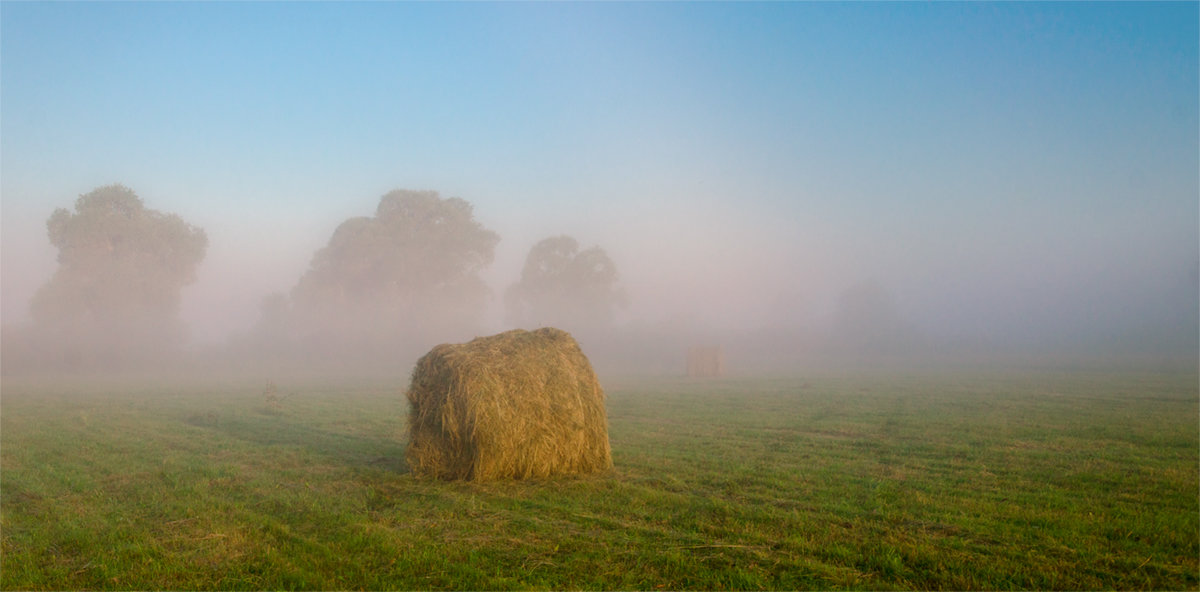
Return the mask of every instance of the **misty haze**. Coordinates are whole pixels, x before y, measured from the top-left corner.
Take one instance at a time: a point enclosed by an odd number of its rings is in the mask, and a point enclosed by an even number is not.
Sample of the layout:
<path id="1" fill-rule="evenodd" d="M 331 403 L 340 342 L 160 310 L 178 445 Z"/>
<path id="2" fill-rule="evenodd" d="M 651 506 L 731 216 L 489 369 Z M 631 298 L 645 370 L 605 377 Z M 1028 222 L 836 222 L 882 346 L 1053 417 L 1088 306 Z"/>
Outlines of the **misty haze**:
<path id="1" fill-rule="evenodd" d="M 151 209 L 132 188 L 117 184 L 98 187 L 76 198 L 73 209 L 57 208 L 45 222 L 49 241 L 57 250 L 57 267 L 29 300 L 28 320 L 4 324 L 4 374 L 194 371 L 258 375 L 289 372 L 400 374 L 433 345 L 512 328 L 560 327 L 584 339 L 603 368 L 618 375 L 683 373 L 686 349 L 699 344 L 725 344 L 736 373 L 786 374 L 823 367 L 936 366 L 1089 363 L 1185 364 L 1197 357 L 1197 271 L 1182 255 L 1175 264 L 1128 270 L 1079 270 L 1080 286 L 1037 269 L 1045 258 L 1029 261 L 1019 274 L 1048 274 L 1037 280 L 984 278 L 956 302 L 894 269 L 884 273 L 908 292 L 898 292 L 872 276 L 848 285 L 795 285 L 804 268 L 792 268 L 774 252 L 717 255 L 697 236 L 696 254 L 685 253 L 664 219 L 660 244 L 649 241 L 634 253 L 617 230 L 592 229 L 589 234 L 612 237 L 637 283 L 623 279 L 622 268 L 602 245 L 585 247 L 567 234 L 516 240 L 531 247 L 507 287 L 488 285 L 501 236 L 478 219 L 470 201 L 429 190 L 394 189 L 381 196 L 373 214 L 342 219 L 290 287 L 260 295 L 252 323 L 201 339 L 192 324 L 222 326 L 220 305 L 184 299 L 198 281 L 197 269 L 210 268 L 207 233 L 176 214 Z M 629 215 L 652 232 L 660 228 L 633 207 Z M 220 289 L 226 300 L 243 287 L 232 283 Z M 952 277 L 965 282 L 976 270 L 966 269 Z M 729 241 L 731 251 L 747 248 L 740 241 Z M 266 229 L 260 240 L 270 242 L 276 234 Z M 996 294 L 981 294 L 987 285 L 996 286 Z M 954 324 L 965 309 L 975 314 Z"/>
<path id="2" fill-rule="evenodd" d="M 1199 586 L 1200 470 L 1200 15 L 1197 4 L 519 3 L 7 3 L 0 4 L 0 356 L 3 492 L 3 588 L 678 588 L 1184 588 Z M 489 488 L 457 489 L 411 471 L 409 418 L 420 418 L 430 463 L 451 462 L 435 445 L 459 428 L 486 442 L 477 391 L 488 391 L 492 425 L 521 447 L 567 447 L 504 425 L 572 425 L 571 396 L 526 407 L 501 401 L 561 381 L 582 393 L 598 475 L 558 480 L 542 475 Z M 429 419 L 457 405 L 466 416 Z M 554 336 L 555 350 L 527 335 Z"/>

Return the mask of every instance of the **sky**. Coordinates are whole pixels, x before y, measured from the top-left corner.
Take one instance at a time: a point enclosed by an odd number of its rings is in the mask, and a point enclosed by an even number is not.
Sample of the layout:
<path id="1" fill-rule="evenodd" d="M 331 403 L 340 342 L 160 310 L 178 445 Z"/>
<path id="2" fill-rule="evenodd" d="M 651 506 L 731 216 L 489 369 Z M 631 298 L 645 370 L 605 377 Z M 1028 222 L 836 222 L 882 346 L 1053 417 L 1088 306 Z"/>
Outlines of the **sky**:
<path id="1" fill-rule="evenodd" d="M 0 313 L 5 324 L 27 321 L 29 300 L 56 266 L 44 225 L 50 213 L 97 187 L 119 181 L 154 209 L 177 214 L 209 233 L 209 251 L 194 284 L 185 289 L 182 314 L 198 340 L 216 342 L 253 324 L 264 295 L 289 291 L 341 220 L 373 213 L 380 196 L 393 189 L 431 189 L 472 202 L 477 219 L 502 237 L 486 279 L 495 295 L 493 318 L 531 245 L 564 232 L 611 254 L 631 300 L 622 317 L 628 323 L 699 322 L 723 328 L 816 327 L 833 315 L 839 292 L 867 281 L 886 287 L 904 318 L 937 336 L 1027 343 L 1195 327 L 1200 256 L 1200 3 L 810 3 L 4 2 L 0 4 Z"/>

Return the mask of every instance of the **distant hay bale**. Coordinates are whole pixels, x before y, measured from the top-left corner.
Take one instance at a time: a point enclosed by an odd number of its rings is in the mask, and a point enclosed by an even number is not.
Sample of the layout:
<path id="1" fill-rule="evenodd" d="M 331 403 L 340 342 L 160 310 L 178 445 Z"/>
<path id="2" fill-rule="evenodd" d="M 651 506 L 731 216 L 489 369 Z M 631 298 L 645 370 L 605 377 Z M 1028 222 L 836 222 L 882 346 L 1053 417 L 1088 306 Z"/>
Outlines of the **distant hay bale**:
<path id="1" fill-rule="evenodd" d="M 598 472 L 612 467 L 603 392 L 590 363 L 570 334 L 550 327 L 533 331 L 515 330 L 461 344 L 441 344 L 417 361 L 407 395 L 410 405 L 407 461 L 414 474 L 437 478 L 481 481 Z"/>
<path id="2" fill-rule="evenodd" d="M 687 377 L 719 378 L 725 375 L 726 368 L 723 348 L 719 346 L 696 346 L 689 348 L 687 354 Z"/>

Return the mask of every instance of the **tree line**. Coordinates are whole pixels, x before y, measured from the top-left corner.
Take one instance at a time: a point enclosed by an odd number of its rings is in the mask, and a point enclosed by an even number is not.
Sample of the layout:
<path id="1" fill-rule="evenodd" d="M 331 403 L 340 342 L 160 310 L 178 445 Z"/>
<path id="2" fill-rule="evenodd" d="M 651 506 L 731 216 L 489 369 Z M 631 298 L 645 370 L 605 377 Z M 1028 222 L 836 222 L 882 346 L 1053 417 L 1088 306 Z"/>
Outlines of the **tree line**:
<path id="1" fill-rule="evenodd" d="M 312 258 L 309 266 L 290 291 L 265 296 L 256 325 L 235 341 L 245 351 L 270 356 L 330 359 L 389 358 L 475 331 L 484 325 L 490 291 L 480 274 L 491 265 L 500 236 L 475 219 L 472 204 L 458 197 L 444 198 L 434 191 L 393 190 L 381 197 L 374 215 L 345 219 Z M 132 189 L 118 184 L 98 188 L 77 198 L 73 210 L 57 209 L 46 222 L 50 243 L 58 249 L 58 269 L 31 301 L 32 327 L 21 336 L 23 350 L 36 349 L 42 358 L 69 366 L 110 366 L 157 360 L 177 354 L 188 340 L 180 314 L 181 291 L 193 281 L 209 247 L 206 233 L 175 215 L 149 209 Z M 601 329 L 611 324 L 616 310 L 627 303 L 614 262 L 598 245 L 584 249 L 570 236 L 553 236 L 536 243 L 529 252 L 519 278 L 504 293 L 505 322 L 511 326 L 558 326 L 571 331 Z"/>

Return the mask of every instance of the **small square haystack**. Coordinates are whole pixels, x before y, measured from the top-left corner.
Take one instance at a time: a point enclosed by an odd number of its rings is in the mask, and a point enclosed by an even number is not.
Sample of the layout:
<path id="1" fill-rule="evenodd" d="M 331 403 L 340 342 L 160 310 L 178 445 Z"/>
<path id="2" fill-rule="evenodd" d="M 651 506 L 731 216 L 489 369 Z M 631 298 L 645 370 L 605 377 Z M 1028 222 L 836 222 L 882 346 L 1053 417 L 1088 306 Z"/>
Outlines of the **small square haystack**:
<path id="1" fill-rule="evenodd" d="M 726 371 L 724 349 L 719 346 L 695 346 L 690 348 L 687 353 L 687 377 L 694 377 L 718 378 L 724 376 Z"/>
<path id="2" fill-rule="evenodd" d="M 515 330 L 461 344 L 441 344 L 417 361 L 407 395 L 410 402 L 407 460 L 412 472 L 422 476 L 480 481 L 596 472 L 612 468 L 603 391 L 589 362 L 569 333 L 549 327 L 533 331 Z"/>

